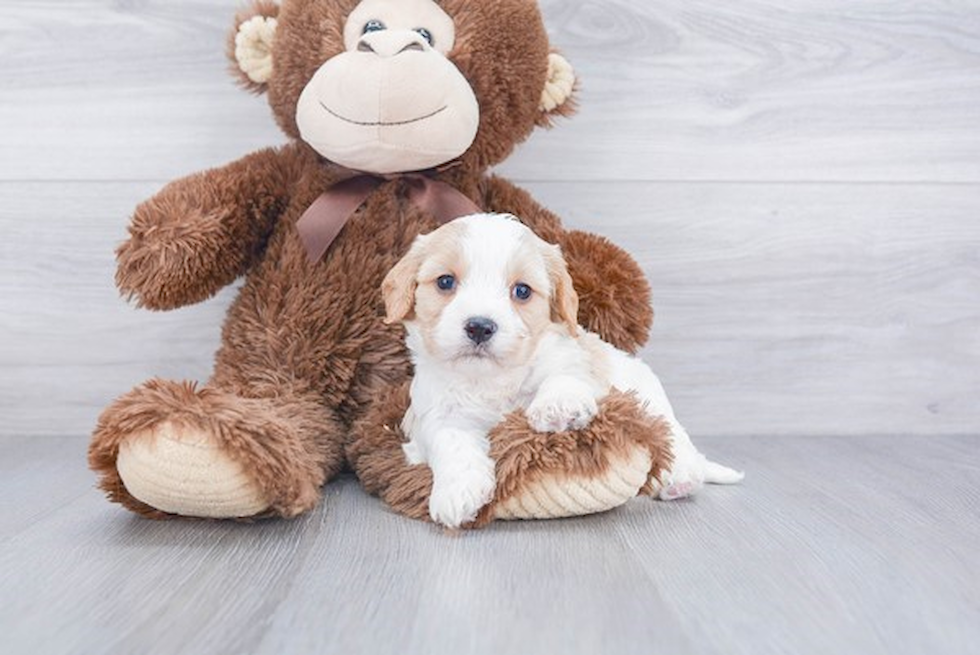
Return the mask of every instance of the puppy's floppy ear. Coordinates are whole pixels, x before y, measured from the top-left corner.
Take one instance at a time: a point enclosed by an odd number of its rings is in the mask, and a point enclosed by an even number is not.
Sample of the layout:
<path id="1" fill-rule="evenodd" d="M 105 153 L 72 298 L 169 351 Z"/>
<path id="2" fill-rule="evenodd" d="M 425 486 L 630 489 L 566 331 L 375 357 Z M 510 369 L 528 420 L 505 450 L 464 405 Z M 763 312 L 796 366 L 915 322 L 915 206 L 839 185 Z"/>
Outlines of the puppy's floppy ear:
<path id="1" fill-rule="evenodd" d="M 411 318 L 414 314 L 415 294 L 417 287 L 419 269 L 425 257 L 425 236 L 420 236 L 415 239 L 408 253 L 389 271 L 382 284 L 382 293 L 386 309 L 386 316 L 385 323 L 390 325 Z"/>
<path id="2" fill-rule="evenodd" d="M 552 288 L 550 300 L 552 321 L 559 323 L 564 323 L 573 337 L 578 334 L 578 319 L 579 299 L 560 248 L 558 245 L 545 244 L 544 250 L 547 269 Z"/>
<path id="3" fill-rule="evenodd" d="M 234 27 L 229 36 L 227 54 L 231 62 L 231 72 L 241 86 L 254 93 L 260 94 L 264 92 L 273 73 L 273 57 L 272 48 L 277 26 L 277 19 L 280 7 L 277 3 L 271 0 L 253 0 L 252 4 L 237 15 Z"/>

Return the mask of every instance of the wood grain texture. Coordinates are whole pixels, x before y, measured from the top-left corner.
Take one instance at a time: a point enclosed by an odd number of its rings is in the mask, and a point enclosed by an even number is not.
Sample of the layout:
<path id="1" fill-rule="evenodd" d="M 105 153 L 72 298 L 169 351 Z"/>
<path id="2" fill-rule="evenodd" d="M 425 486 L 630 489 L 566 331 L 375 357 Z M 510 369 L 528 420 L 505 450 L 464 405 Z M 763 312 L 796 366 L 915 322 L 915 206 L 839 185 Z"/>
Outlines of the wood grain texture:
<path id="1" fill-rule="evenodd" d="M 790 7 L 747 0 L 723 6 L 702 1 L 642 3 L 608 0 L 570 3 L 542 1 L 555 40 L 576 63 L 584 81 L 581 116 L 531 141 L 503 168 L 566 217 L 569 224 L 608 234 L 640 258 L 655 287 L 659 321 L 647 355 L 664 377 L 682 416 L 696 434 L 974 433 L 980 425 L 980 323 L 978 277 L 980 250 L 980 133 L 975 128 L 980 96 L 980 10 L 962 2 L 799 2 Z M 226 161 L 281 139 L 263 102 L 238 91 L 225 73 L 222 45 L 235 3 L 215 0 L 31 2 L 12 0 L 0 31 L 0 153 L 0 338 L 0 434 L 86 434 L 104 403 L 147 377 L 206 378 L 230 291 L 211 304 L 160 316 L 131 311 L 118 301 L 112 286 L 112 250 L 134 205 L 172 177 Z"/>
<path id="2" fill-rule="evenodd" d="M 348 478 L 328 486 L 322 507 L 302 519 L 249 525 L 142 521 L 103 501 L 85 464 L 86 436 L 105 403 L 148 377 L 206 378 L 232 288 L 204 305 L 162 315 L 135 311 L 115 295 L 112 254 L 134 205 L 168 180 L 282 141 L 263 102 L 237 90 L 225 73 L 224 37 L 237 3 L 229 0 L 6 0 L 0 36 L 0 557 L 0 652 L 67 653 L 505 653 L 906 654 L 972 655 L 980 638 L 980 437 L 980 420 L 980 48 L 980 10 L 973 1 L 802 0 L 788 5 L 770 0 L 542 1 L 554 42 L 573 60 L 583 80 L 582 113 L 553 132 L 538 134 L 502 168 L 577 227 L 605 233 L 635 254 L 654 284 L 658 321 L 646 357 L 664 379 L 680 416 L 709 455 L 750 472 L 746 484 L 671 504 L 636 501 L 608 515 L 567 521 L 504 525 L 459 537 L 392 515 Z"/>
<path id="3" fill-rule="evenodd" d="M 537 183 L 529 186 L 536 196 L 564 216 L 569 226 L 597 231 L 628 247 L 652 280 L 658 317 L 646 357 L 662 377 L 682 420 L 695 435 L 852 434 L 963 434 L 980 428 L 980 221 L 980 186 L 793 185 L 602 183 Z M 87 435 L 100 411 L 111 399 L 151 376 L 205 380 L 219 338 L 221 321 L 234 289 L 224 291 L 215 302 L 171 313 L 136 311 L 119 299 L 113 285 L 113 248 L 124 236 L 125 215 L 159 185 L 152 183 L 1 184 L 0 224 L 6 237 L 0 244 L 0 388 L 1 435 Z"/>
<path id="4" fill-rule="evenodd" d="M 581 115 L 549 134 L 540 134 L 503 168 L 510 176 L 524 180 L 712 180 L 980 182 L 980 133 L 975 126 L 980 100 L 980 10 L 973 2 L 926 0 L 921 2 L 806 0 L 787 5 L 769 0 L 746 0 L 721 4 L 707 0 L 591 0 L 583 2 L 542 1 L 554 43 L 574 61 L 583 83 Z M 282 140 L 263 102 L 235 89 L 225 71 L 224 39 L 237 3 L 230 0 L 143 0 L 138 2 L 6 0 L 0 35 L 0 73 L 5 83 L 0 105 L 0 180 L 103 180 L 166 179 L 234 159 L 249 151 Z"/>
<path id="5" fill-rule="evenodd" d="M 285 653 L 566 654 L 667 652 L 705 655 L 973 654 L 980 635 L 980 521 L 980 441 L 975 437 L 891 437 L 878 438 L 730 438 L 700 441 L 708 453 L 750 471 L 742 487 L 710 488 L 694 500 L 666 504 L 640 498 L 609 514 L 573 520 L 495 525 L 481 532 L 454 535 L 391 514 L 349 478 L 328 486 L 324 505 L 305 518 L 248 525 L 202 522 L 149 522 L 107 504 L 94 489 L 83 462 L 83 444 L 73 438 L 0 440 L 0 622 L 5 652 L 44 655 L 66 653 Z"/>

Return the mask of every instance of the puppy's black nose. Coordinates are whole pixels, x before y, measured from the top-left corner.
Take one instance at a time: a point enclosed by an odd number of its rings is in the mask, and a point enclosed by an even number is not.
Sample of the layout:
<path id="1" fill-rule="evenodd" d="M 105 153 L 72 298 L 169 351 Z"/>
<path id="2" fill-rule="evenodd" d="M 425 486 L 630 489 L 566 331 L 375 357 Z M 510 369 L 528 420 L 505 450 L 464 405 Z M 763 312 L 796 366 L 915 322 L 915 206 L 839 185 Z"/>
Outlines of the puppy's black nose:
<path id="1" fill-rule="evenodd" d="M 497 323 L 487 318 L 481 317 L 476 317 L 468 320 L 464 328 L 469 339 L 478 345 L 486 342 L 491 339 L 498 329 Z"/>

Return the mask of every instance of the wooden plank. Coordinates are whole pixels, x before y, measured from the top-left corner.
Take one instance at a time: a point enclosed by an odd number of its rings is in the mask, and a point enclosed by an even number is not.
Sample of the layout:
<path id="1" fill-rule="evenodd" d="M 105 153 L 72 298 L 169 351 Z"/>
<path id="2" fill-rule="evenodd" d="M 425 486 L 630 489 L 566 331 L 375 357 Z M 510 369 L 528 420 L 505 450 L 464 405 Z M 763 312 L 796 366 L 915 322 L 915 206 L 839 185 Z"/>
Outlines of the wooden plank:
<path id="1" fill-rule="evenodd" d="M 977 515 L 980 497 L 972 483 L 980 476 L 978 439 L 867 437 L 842 439 L 811 436 L 799 439 L 706 439 L 705 448 L 720 459 L 743 460 L 749 476 L 743 487 L 712 488 L 690 505 L 657 506 L 658 530 L 649 525 L 652 509 L 639 503 L 625 507 L 631 519 L 617 522 L 615 529 L 671 604 L 675 618 L 704 652 L 731 653 L 966 653 L 974 649 L 980 618 L 977 538 L 980 524 L 964 517 Z M 921 475 L 956 481 L 949 485 L 918 484 Z"/>
<path id="2" fill-rule="evenodd" d="M 553 180 L 980 181 L 980 133 L 975 128 L 980 96 L 980 12 L 972 3 L 929 0 L 912 4 L 876 0 L 858 5 L 844 0 L 805 0 L 788 7 L 763 0 L 721 4 L 704 0 L 672 0 L 654 3 L 607 0 L 579 3 L 542 1 L 555 42 L 575 62 L 583 82 L 581 115 L 551 133 L 538 135 L 503 167 L 511 177 L 527 180 Z M 237 3 L 222 0 L 118 2 L 83 0 L 71 3 L 14 0 L 6 1 L 0 64 L 5 89 L 0 99 L 0 180 L 117 180 L 166 179 L 224 162 L 282 139 L 262 101 L 235 90 L 225 71 L 224 39 Z"/>
<path id="3" fill-rule="evenodd" d="M 980 426 L 980 237 L 980 188 L 973 186 L 716 184 L 576 185 L 547 184 L 533 187 L 539 199 L 553 206 L 569 224 L 597 231 L 628 247 L 644 268 L 654 288 L 655 330 L 644 356 L 662 376 L 682 421 L 696 434 L 969 434 Z"/>
<path id="4" fill-rule="evenodd" d="M 302 519 L 251 524 L 145 521 L 105 502 L 92 487 L 77 437 L 36 440 L 0 438 L 0 621 L 6 653 L 299 653 L 554 654 L 679 652 L 697 654 L 899 655 L 932 652 L 954 655 L 972 654 L 980 634 L 980 525 L 975 519 L 980 500 L 980 450 L 977 437 L 887 437 L 726 438 L 701 440 L 706 451 L 750 471 L 743 486 L 708 489 L 692 500 L 669 503 L 638 499 L 609 514 L 562 521 L 498 524 L 481 531 L 455 535 L 392 514 L 348 477 L 330 485 L 322 506 Z"/>
<path id="5" fill-rule="evenodd" d="M 853 434 L 879 433 L 944 434 L 974 433 L 980 426 L 980 258 L 980 187 L 966 186 L 540 183 L 530 186 L 537 197 L 565 216 L 568 226 L 594 230 L 628 246 L 653 282 L 658 319 L 646 357 L 662 377 L 682 419 L 696 435 Z M 86 434 L 110 399 L 150 376 L 206 379 L 232 289 L 211 303 L 163 315 L 127 308 L 114 291 L 112 249 L 124 236 L 125 217 L 158 183 L 78 184 L 0 184 L 0 225 L 5 236 L 0 245 L 0 412 L 5 418 L 0 435 Z"/>

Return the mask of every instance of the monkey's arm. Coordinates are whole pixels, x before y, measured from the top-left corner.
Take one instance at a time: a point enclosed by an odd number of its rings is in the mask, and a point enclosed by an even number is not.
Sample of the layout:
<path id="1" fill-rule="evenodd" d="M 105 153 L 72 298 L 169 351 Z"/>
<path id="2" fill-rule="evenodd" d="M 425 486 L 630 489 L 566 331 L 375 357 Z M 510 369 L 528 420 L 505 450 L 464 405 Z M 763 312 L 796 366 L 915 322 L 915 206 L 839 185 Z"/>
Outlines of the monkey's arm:
<path id="1" fill-rule="evenodd" d="M 598 334 L 606 341 L 627 352 L 635 352 L 646 342 L 653 319 L 650 287 L 641 268 L 629 254 L 603 237 L 585 232 L 564 230 L 557 216 L 540 206 L 528 193 L 502 178 L 492 177 L 485 181 L 482 195 L 483 206 L 487 211 L 514 214 L 545 240 L 560 245 L 580 300 L 578 319 L 581 325 Z"/>
<path id="2" fill-rule="evenodd" d="M 261 252 L 272 229 L 287 204 L 290 187 L 289 163 L 291 152 L 285 148 L 262 150 L 223 167 L 195 174 L 168 184 L 157 194 L 137 207 L 129 227 L 129 238 L 116 250 L 117 264 L 116 282 L 122 292 L 143 307 L 156 310 L 173 309 L 205 300 L 246 272 Z"/>

